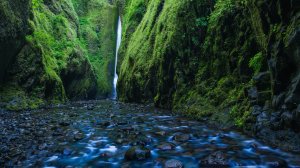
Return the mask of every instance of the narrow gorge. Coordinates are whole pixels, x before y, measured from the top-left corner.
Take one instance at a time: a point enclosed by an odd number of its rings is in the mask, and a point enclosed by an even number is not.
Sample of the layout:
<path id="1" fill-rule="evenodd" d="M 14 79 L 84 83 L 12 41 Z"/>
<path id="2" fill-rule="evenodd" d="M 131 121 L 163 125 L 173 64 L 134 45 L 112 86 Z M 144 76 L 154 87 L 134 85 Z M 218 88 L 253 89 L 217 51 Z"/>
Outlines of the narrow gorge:
<path id="1" fill-rule="evenodd" d="M 0 0 L 0 167 L 164 167 L 168 168 L 217 167 L 300 167 L 300 5 L 300 1 L 296 0 Z"/>

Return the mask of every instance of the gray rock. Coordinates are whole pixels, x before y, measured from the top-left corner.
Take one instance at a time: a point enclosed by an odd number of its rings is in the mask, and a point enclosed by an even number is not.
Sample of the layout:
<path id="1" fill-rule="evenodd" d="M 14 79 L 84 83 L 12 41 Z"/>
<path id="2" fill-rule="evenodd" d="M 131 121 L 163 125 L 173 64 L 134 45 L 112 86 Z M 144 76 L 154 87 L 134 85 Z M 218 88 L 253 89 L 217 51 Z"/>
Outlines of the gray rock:
<path id="1" fill-rule="evenodd" d="M 256 87 L 251 87 L 248 91 L 248 97 L 252 100 L 256 100 L 258 97 L 258 92 Z"/>
<path id="2" fill-rule="evenodd" d="M 168 160 L 167 160 L 164 165 L 165 168 L 183 168 L 184 167 L 182 162 L 178 160 L 172 159 Z"/>
<path id="3" fill-rule="evenodd" d="M 291 112 L 287 111 L 283 113 L 282 112 L 281 118 L 285 127 L 290 128 L 292 126 L 293 116 Z"/>
<path id="4" fill-rule="evenodd" d="M 288 167 L 288 165 L 286 161 L 282 159 L 273 157 L 267 157 L 263 159 L 264 161 L 268 167 L 277 168 L 284 168 Z"/>
<path id="5" fill-rule="evenodd" d="M 281 117 L 281 113 L 279 112 L 275 112 L 271 114 L 270 122 L 270 126 L 272 130 L 278 130 L 282 129 L 283 125 L 282 124 Z"/>
<path id="6" fill-rule="evenodd" d="M 285 97 L 285 93 L 280 93 L 282 94 L 276 95 L 274 96 L 272 102 L 272 107 L 276 109 L 279 109 L 284 102 Z"/>
<path id="7" fill-rule="evenodd" d="M 177 133 L 176 133 L 173 138 L 173 140 L 177 141 L 178 142 L 185 142 L 189 140 L 190 139 L 190 135 L 189 134 Z"/>
<path id="8" fill-rule="evenodd" d="M 166 132 L 164 131 L 158 131 L 160 132 L 155 132 L 156 135 L 165 136 L 166 134 Z"/>
<path id="9" fill-rule="evenodd" d="M 257 120 L 258 122 L 262 122 L 270 120 L 269 119 L 269 118 L 266 112 L 262 112 L 262 113 L 258 115 Z"/>
<path id="10" fill-rule="evenodd" d="M 88 105 L 87 106 L 87 110 L 94 110 L 95 106 L 94 108 L 94 105 L 90 104 Z"/>
<path id="11" fill-rule="evenodd" d="M 286 95 L 285 104 L 287 104 L 287 105 L 290 110 L 294 108 L 298 108 L 297 107 L 300 103 L 300 74 L 297 76 L 293 78 L 295 79 L 293 79 L 289 88 L 290 88 Z"/>
<path id="12" fill-rule="evenodd" d="M 175 147 L 175 145 L 171 143 L 162 143 L 156 147 L 159 149 L 162 150 L 173 150 Z"/>
<path id="13" fill-rule="evenodd" d="M 200 165 L 204 167 L 228 167 L 229 165 L 229 163 L 224 153 L 220 151 L 216 151 L 218 152 L 215 152 L 211 154 L 207 157 L 201 160 L 200 161 Z"/>
<path id="14" fill-rule="evenodd" d="M 144 147 L 140 146 L 135 146 L 133 147 L 132 147 L 126 151 L 125 155 L 125 159 L 128 160 L 144 160 L 150 157 L 151 155 L 151 154 L 150 150 Z"/>
<path id="15" fill-rule="evenodd" d="M 270 80 L 271 82 L 270 77 L 271 77 L 270 72 L 266 71 L 267 72 L 262 72 L 253 77 L 254 83 L 255 81 L 255 86 L 256 86 L 258 91 L 262 91 L 267 90 L 269 89 L 271 85 Z"/>
<path id="16" fill-rule="evenodd" d="M 74 136 L 74 140 L 77 141 L 81 140 L 85 138 L 85 135 L 82 133 L 76 133 Z"/>
<path id="17" fill-rule="evenodd" d="M 261 130 L 270 123 L 269 118 L 269 117 L 266 112 L 263 112 L 257 116 L 257 120 L 255 125 L 256 131 L 260 131 Z"/>
<path id="18" fill-rule="evenodd" d="M 61 121 L 59 124 L 59 125 L 64 126 L 69 126 L 70 124 L 70 122 L 68 121 Z"/>
<path id="19" fill-rule="evenodd" d="M 262 108 L 260 106 L 256 105 L 252 107 L 254 108 L 253 109 L 251 113 L 253 116 L 257 116 L 262 113 Z"/>

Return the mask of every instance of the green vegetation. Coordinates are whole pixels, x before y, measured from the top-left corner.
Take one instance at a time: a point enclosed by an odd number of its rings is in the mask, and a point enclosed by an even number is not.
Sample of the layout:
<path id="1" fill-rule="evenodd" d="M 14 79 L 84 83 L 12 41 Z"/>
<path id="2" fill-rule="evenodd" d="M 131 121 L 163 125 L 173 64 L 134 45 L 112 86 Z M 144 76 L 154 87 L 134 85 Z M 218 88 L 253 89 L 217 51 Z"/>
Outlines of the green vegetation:
<path id="1" fill-rule="evenodd" d="M 64 0 L 47 2 L 42 0 L 31 0 L 30 7 L 31 5 L 32 16 L 28 22 L 31 31 L 23 38 L 27 40 L 24 48 L 17 54 L 16 59 L 7 72 L 11 75 L 6 79 L 5 83 L 1 83 L 1 88 L 10 88 L 1 90 L 1 102 L 4 102 L 4 107 L 11 109 L 16 109 L 11 104 L 17 100 L 22 104 L 18 109 L 31 108 L 35 108 L 44 103 L 60 103 L 64 102 L 68 99 L 90 99 L 98 97 L 107 97 L 111 92 L 111 86 L 113 74 L 115 39 L 115 34 L 117 14 L 115 5 L 109 3 L 105 0 L 92 0 L 88 1 L 80 0 Z M 16 19 L 11 21 L 16 23 Z M 34 103 L 30 102 L 35 99 Z"/>
<path id="2" fill-rule="evenodd" d="M 107 1 L 103 0 L 92 0 L 88 1 L 80 0 L 73 0 L 76 10 L 79 14 L 80 36 L 80 42 L 86 46 L 87 54 L 96 75 L 97 82 L 99 89 L 100 95 L 108 96 L 111 92 L 114 66 L 115 48 L 116 31 L 117 11 L 116 7 L 107 3 Z"/>
<path id="3" fill-rule="evenodd" d="M 257 53 L 253 58 L 252 57 L 249 63 L 249 67 L 253 69 L 256 75 L 259 71 L 260 72 L 262 65 L 263 57 L 261 52 Z"/>
<path id="4" fill-rule="evenodd" d="M 299 21 L 293 2 L 288 2 L 284 5 L 277 0 L 272 1 L 254 0 L 115 0 L 61 0 L 57 1 L 35 0 L 28 1 L 29 6 L 23 9 L 19 1 L 16 7 L 6 0 L 0 3 L 0 13 L 7 28 L 0 32 L 0 37 L 8 41 L 7 43 L 0 41 L 0 49 L 6 56 L 0 55 L 1 64 L 0 79 L 0 102 L 4 102 L 1 106 L 14 110 L 29 108 L 35 108 L 43 104 L 64 102 L 69 99 L 76 100 L 106 97 L 111 93 L 113 77 L 117 18 L 120 13 L 123 27 L 122 44 L 119 51 L 118 68 L 119 79 L 118 88 L 118 96 L 121 101 L 145 103 L 149 102 L 153 103 L 158 107 L 169 109 L 200 119 L 209 117 L 224 122 L 230 122 L 238 127 L 250 129 L 249 123 L 253 122 L 252 109 L 254 105 L 276 108 L 283 106 L 283 99 L 290 111 L 294 111 L 296 107 L 297 87 L 291 80 L 298 81 L 297 76 L 299 71 L 298 37 Z"/>
<path id="5" fill-rule="evenodd" d="M 261 73 L 270 71 L 266 56 L 271 57 L 275 60 L 279 59 L 284 62 L 278 55 L 278 51 L 285 50 L 274 41 L 286 41 L 287 34 L 295 31 L 296 22 L 292 22 L 285 26 L 278 17 L 273 23 L 265 23 L 271 21 L 268 17 L 261 13 L 266 2 L 250 0 L 232 0 L 204 1 L 200 0 L 192 1 L 184 0 L 180 1 L 172 0 L 159 1 L 155 0 L 142 1 L 138 0 L 126 1 L 123 16 L 123 41 L 120 53 L 122 58 L 118 88 L 121 101 L 128 101 L 143 102 L 152 101 L 159 107 L 168 108 L 199 119 L 209 116 L 221 116 L 220 112 L 225 111 L 231 119 L 232 123 L 239 127 L 248 129 L 248 123 L 252 120 L 250 116 L 251 110 L 251 103 L 258 102 L 262 104 L 270 102 L 270 96 L 261 96 L 267 92 L 274 92 L 274 84 L 271 79 L 263 79 L 262 84 L 258 88 L 258 97 L 254 100 L 250 99 L 248 93 L 249 88 L 257 86 L 258 81 L 253 82 L 253 77 Z M 282 16 L 281 9 L 276 2 L 272 2 L 272 10 L 277 12 L 274 16 Z M 285 67 L 286 63 L 279 65 Z"/>
<path id="6" fill-rule="evenodd" d="M 150 97 L 155 97 L 155 103 L 169 108 L 172 106 L 173 96 L 169 89 L 174 89 L 176 84 L 179 92 L 182 85 L 186 85 L 186 82 L 194 76 L 198 64 L 197 62 L 199 51 L 196 46 L 200 44 L 206 31 L 206 26 L 199 22 L 205 22 L 205 19 L 197 20 L 199 18 L 206 18 L 209 14 L 210 9 L 206 8 L 210 4 L 204 0 L 203 3 L 186 1 L 174 1 L 170 0 L 162 1 L 156 1 L 154 0 L 143 3 L 139 1 L 130 1 L 125 8 L 123 20 L 125 26 L 123 36 L 128 41 L 122 44 L 120 53 L 123 58 L 120 70 L 119 87 L 119 95 L 121 100 L 130 101 L 148 101 Z M 199 10 L 204 13 L 200 16 L 196 15 Z M 147 10 L 142 16 L 141 12 L 146 8 Z M 173 71 L 175 66 L 178 71 L 178 72 Z M 133 9 L 136 6 L 137 10 Z M 182 90 L 184 93 L 186 90 Z"/>

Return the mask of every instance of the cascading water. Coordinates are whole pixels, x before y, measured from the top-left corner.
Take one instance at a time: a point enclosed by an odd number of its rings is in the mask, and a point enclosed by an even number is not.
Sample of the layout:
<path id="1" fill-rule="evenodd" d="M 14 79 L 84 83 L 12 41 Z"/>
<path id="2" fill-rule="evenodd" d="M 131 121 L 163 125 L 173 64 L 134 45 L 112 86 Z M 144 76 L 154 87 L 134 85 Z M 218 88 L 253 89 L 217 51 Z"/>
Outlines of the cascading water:
<path id="1" fill-rule="evenodd" d="M 119 15 L 118 22 L 117 38 L 116 48 L 115 59 L 114 79 L 113 84 L 113 86 L 112 99 L 115 100 L 117 99 L 117 83 L 118 79 L 117 68 L 118 56 L 118 52 L 121 42 L 121 38 L 122 30 L 121 19 Z"/>

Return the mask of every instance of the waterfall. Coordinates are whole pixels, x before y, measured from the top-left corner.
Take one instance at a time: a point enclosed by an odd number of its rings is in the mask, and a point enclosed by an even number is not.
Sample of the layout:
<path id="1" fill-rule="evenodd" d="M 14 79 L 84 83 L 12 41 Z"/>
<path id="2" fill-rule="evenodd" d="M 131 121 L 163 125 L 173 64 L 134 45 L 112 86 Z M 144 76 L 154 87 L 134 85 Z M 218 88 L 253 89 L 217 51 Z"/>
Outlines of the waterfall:
<path id="1" fill-rule="evenodd" d="M 117 38 L 116 47 L 115 60 L 114 77 L 113 86 L 112 99 L 115 100 L 117 99 L 117 82 L 118 78 L 117 69 L 118 56 L 118 52 L 121 42 L 122 29 L 121 20 L 120 16 L 119 15 L 118 22 Z"/>

